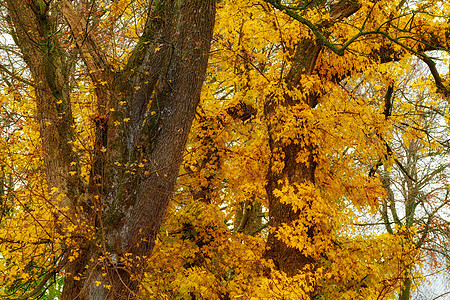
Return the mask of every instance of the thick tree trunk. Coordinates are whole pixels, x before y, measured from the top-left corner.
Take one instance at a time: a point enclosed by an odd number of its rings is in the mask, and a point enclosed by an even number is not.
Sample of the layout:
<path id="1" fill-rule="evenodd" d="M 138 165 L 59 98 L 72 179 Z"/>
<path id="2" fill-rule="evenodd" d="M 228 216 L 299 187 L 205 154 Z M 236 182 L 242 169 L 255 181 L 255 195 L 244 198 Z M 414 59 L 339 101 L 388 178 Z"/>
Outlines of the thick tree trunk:
<path id="1" fill-rule="evenodd" d="M 61 0 L 58 7 L 38 0 L 7 0 L 7 8 L 15 29 L 15 39 L 36 83 L 35 92 L 43 146 L 46 176 L 49 189 L 59 188 L 53 195 L 59 208 L 68 207 L 64 222 L 57 227 L 65 238 L 62 245 L 66 250 L 66 257 L 72 257 L 65 267 L 65 280 L 62 299 L 136 299 L 140 281 L 147 266 L 146 259 L 151 253 L 177 178 L 184 148 L 199 99 L 206 69 L 215 16 L 215 0 L 154 1 L 148 11 L 147 21 L 143 34 L 123 70 L 119 72 L 109 65 L 105 50 L 99 49 L 94 30 L 87 30 L 88 24 L 69 1 Z M 98 117 L 94 118 L 95 136 L 90 183 L 83 182 L 77 171 L 78 159 L 70 144 L 74 138 L 73 119 L 70 106 L 69 67 L 74 63 L 66 58 L 67 51 L 59 44 L 56 9 L 63 14 L 68 24 L 70 32 L 95 87 Z M 65 230 L 67 224 L 72 222 L 78 226 L 77 236 L 70 236 Z M 93 237 L 81 235 L 81 227 L 90 229 Z M 127 117 L 131 122 L 123 122 Z"/>
<path id="2" fill-rule="evenodd" d="M 284 123 L 284 116 L 276 113 L 281 108 L 291 110 L 295 116 L 302 110 L 313 110 L 317 104 L 320 92 L 312 91 L 305 93 L 296 99 L 292 99 L 291 93 L 294 88 L 304 91 L 301 82 L 302 77 L 313 74 L 318 56 L 323 47 L 319 39 L 313 38 L 306 38 L 297 44 L 296 51 L 291 63 L 291 68 L 284 80 L 287 87 L 290 91 L 285 93 L 284 99 L 271 99 L 266 102 L 265 109 L 265 115 L 268 121 L 269 146 L 272 154 L 267 179 L 266 189 L 269 201 L 269 224 L 272 229 L 269 233 L 265 257 L 272 260 L 277 268 L 290 276 L 297 274 L 307 265 L 314 264 L 315 259 L 301 251 L 304 245 L 292 247 L 277 236 L 279 230 L 284 224 L 295 227 L 295 222 L 299 221 L 306 225 L 305 240 L 309 243 L 313 241 L 314 237 L 320 231 L 327 229 L 306 219 L 313 217 L 306 212 L 312 205 L 311 201 L 299 194 L 299 201 L 305 201 L 303 210 L 298 210 L 291 205 L 282 202 L 276 191 L 281 191 L 284 185 L 294 186 L 304 184 L 314 187 L 315 181 L 315 171 L 317 163 L 317 147 L 311 134 L 311 120 L 303 119 L 296 121 L 299 129 L 296 137 L 281 138 L 277 128 Z M 332 10 L 331 17 L 335 19 L 341 19 L 350 16 L 360 8 L 359 4 L 352 1 L 339 1 Z M 266 2 L 281 10 L 285 10 L 285 7 L 276 1 L 266 0 Z M 318 27 L 325 28 L 331 26 L 333 22 L 325 22 Z M 313 2 L 312 5 L 321 5 L 321 2 Z"/>
<path id="3" fill-rule="evenodd" d="M 105 167 L 103 182 L 109 192 L 100 195 L 107 206 L 102 217 L 104 225 L 103 231 L 108 255 L 106 266 L 90 263 L 98 261 L 97 256 L 105 254 L 93 249 L 87 256 L 90 266 L 86 272 L 89 279 L 84 284 L 81 293 L 85 299 L 128 299 L 134 297 L 146 266 L 145 258 L 151 254 L 156 236 L 163 219 L 178 173 L 183 151 L 200 96 L 201 86 L 205 75 L 208 55 L 214 22 L 215 8 L 214 1 L 191 0 L 178 3 L 167 1 L 160 3 L 155 12 L 163 20 L 164 24 L 151 25 L 157 32 L 143 38 L 164 38 L 160 49 L 136 49 L 127 73 L 130 69 L 136 69 L 149 76 L 131 75 L 129 80 L 122 83 L 122 93 L 119 98 L 129 103 L 129 107 L 123 113 L 130 117 L 132 126 L 119 132 L 108 132 L 108 147 L 110 158 L 104 163 Z M 135 176 L 126 176 L 114 165 L 114 161 L 120 161 L 123 166 L 142 163 L 146 166 Z M 109 124 L 114 121 L 115 116 L 109 116 Z M 116 110 L 121 111 L 117 104 L 111 103 Z M 135 88 L 143 86 L 137 93 Z M 103 282 L 98 287 L 96 282 Z M 155 81 L 155 73 L 159 75 Z M 103 275 L 107 269 L 107 277 Z M 110 290 L 104 286 L 111 286 Z"/>
<path id="4" fill-rule="evenodd" d="M 287 140 L 280 139 L 278 130 L 273 125 L 269 125 L 269 145 L 272 154 L 268 172 L 266 189 L 269 201 L 269 224 L 272 229 L 269 234 L 267 243 L 266 258 L 272 259 L 278 269 L 290 276 L 297 274 L 300 270 L 308 264 L 313 263 L 313 259 L 302 253 L 300 249 L 289 246 L 277 236 L 279 228 L 284 224 L 290 224 L 298 219 L 303 211 L 298 211 L 289 204 L 282 203 L 276 193 L 286 184 L 292 185 L 305 183 L 314 184 L 316 163 L 315 156 L 315 146 L 311 141 L 310 137 L 306 135 L 300 135 Z M 299 87 L 301 75 L 308 75 L 312 73 L 321 45 L 313 39 L 304 41 L 298 45 L 291 70 L 287 76 L 286 81 L 289 87 Z M 316 98 L 313 93 L 301 100 L 293 101 L 287 94 L 284 100 L 274 99 L 280 105 L 288 108 L 304 104 L 305 109 L 313 109 L 316 104 Z M 275 103 L 268 102 L 265 111 L 266 116 L 269 120 L 269 124 L 279 124 L 284 121 L 279 119 L 276 112 L 277 108 Z M 302 120 L 298 125 L 305 129 L 309 127 L 308 120 Z M 308 229 L 308 236 L 312 239 L 314 232 L 314 225 Z M 298 163 L 298 157 L 307 153 L 306 161 Z M 273 166 L 283 164 L 281 171 Z M 311 202 L 305 205 L 310 206 Z"/>

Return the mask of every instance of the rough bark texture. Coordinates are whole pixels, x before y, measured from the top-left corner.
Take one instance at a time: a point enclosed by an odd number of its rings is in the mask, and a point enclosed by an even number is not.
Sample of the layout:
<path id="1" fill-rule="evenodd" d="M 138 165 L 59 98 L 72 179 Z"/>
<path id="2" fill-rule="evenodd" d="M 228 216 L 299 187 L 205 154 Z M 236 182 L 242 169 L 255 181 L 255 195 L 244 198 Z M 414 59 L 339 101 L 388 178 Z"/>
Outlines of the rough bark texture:
<path id="1" fill-rule="evenodd" d="M 306 265 L 314 263 L 314 259 L 304 254 L 299 249 L 288 246 L 277 237 L 277 230 L 284 224 L 290 224 L 301 217 L 302 211 L 295 211 L 292 206 L 281 202 L 274 192 L 276 190 L 281 190 L 282 186 L 287 183 L 292 184 L 315 183 L 316 156 L 315 152 L 317 145 L 311 142 L 309 137 L 301 135 L 296 137 L 297 141 L 286 142 L 277 138 L 278 133 L 272 125 L 283 121 L 277 120 L 276 111 L 278 106 L 289 108 L 300 105 L 308 109 L 314 109 L 318 100 L 318 95 L 314 93 L 305 94 L 302 100 L 294 100 L 286 93 L 285 99 L 269 99 L 265 106 L 265 115 L 269 123 L 269 146 L 272 154 L 267 179 L 266 189 L 269 201 L 269 224 L 272 229 L 269 233 L 265 257 L 272 260 L 277 268 L 289 276 L 293 276 L 303 269 Z M 296 88 L 303 90 L 300 81 L 302 76 L 314 74 L 316 61 L 323 47 L 321 40 L 314 38 L 308 38 L 299 42 L 296 47 L 294 56 L 291 63 L 291 69 L 284 79 L 288 89 Z M 349 1 L 340 1 L 335 7 L 331 15 L 335 19 L 345 18 L 357 11 L 360 6 L 356 3 Z M 323 230 L 313 224 L 307 231 L 308 238 L 313 239 L 317 230 Z M 281 171 L 273 170 L 273 165 L 277 164 L 281 159 L 284 166 Z M 275 1 L 265 0 L 278 9 L 284 10 L 283 6 Z M 309 153 L 305 162 L 298 163 L 297 158 L 305 153 Z M 301 120 L 298 125 L 308 129 L 310 120 Z M 319 25 L 322 29 L 331 26 L 332 22 Z M 312 204 L 306 202 L 307 206 Z"/>
<path id="2" fill-rule="evenodd" d="M 14 37 L 18 42 L 24 58 L 36 83 L 35 87 L 36 103 L 38 110 L 37 118 L 39 122 L 43 148 L 47 179 L 49 186 L 58 188 L 59 193 L 65 193 L 68 197 L 64 196 L 58 205 L 71 207 L 70 197 L 75 197 L 78 192 L 76 179 L 67 177 L 69 170 L 77 171 L 69 165 L 72 161 L 76 161 L 76 157 L 72 151 L 72 147 L 67 143 L 73 140 L 74 134 L 72 126 L 73 120 L 68 86 L 70 66 L 55 36 L 51 34 L 56 28 L 55 19 L 45 15 L 45 10 L 33 2 L 8 0 L 9 15 L 15 25 L 14 32 Z"/>
<path id="3" fill-rule="evenodd" d="M 134 299 L 146 266 L 145 257 L 151 255 L 155 238 L 163 219 L 178 173 L 183 151 L 199 99 L 207 63 L 215 16 L 215 0 L 151 1 L 144 31 L 125 67 L 120 71 L 108 63 L 105 52 L 96 41 L 95 30 L 88 30 L 89 26 L 70 1 L 46 2 L 38 0 L 7 0 L 7 7 L 14 30 L 14 38 L 34 79 L 38 116 L 44 153 L 45 170 L 49 188 L 58 187 L 55 197 L 64 192 L 58 206 L 70 208 L 65 220 L 58 228 L 64 235 L 65 223 L 85 220 L 94 230 L 94 240 L 83 237 L 77 239 L 78 257 L 65 265 L 66 276 L 62 299 Z M 69 59 L 59 40 L 61 14 L 67 24 L 67 29 L 75 44 L 95 87 L 97 116 L 92 120 L 96 135 L 93 148 L 90 182 L 83 182 L 72 162 L 79 160 L 69 143 L 74 139 L 73 118 L 71 111 L 69 82 L 70 67 L 74 62 Z M 141 162 L 145 166 L 136 172 L 126 172 Z M 83 280 L 74 280 L 73 275 L 79 275 Z M 131 122 L 123 124 L 123 118 L 129 118 Z M 123 258 L 129 259 L 129 264 L 124 263 Z M 122 125 L 114 126 L 118 120 Z M 72 250 L 66 249 L 69 256 Z"/>
<path id="4" fill-rule="evenodd" d="M 267 176 L 267 182 L 266 189 L 269 201 L 269 226 L 274 229 L 269 234 L 267 244 L 267 250 L 265 254 L 267 258 L 272 259 L 278 269 L 286 273 L 290 276 L 297 274 L 305 265 L 314 262 L 311 258 L 304 255 L 299 249 L 288 246 L 276 236 L 276 230 L 284 223 L 288 224 L 299 219 L 300 211 L 294 211 L 291 205 L 282 203 L 274 193 L 275 190 L 281 190 L 283 185 L 288 181 L 290 184 L 307 182 L 314 183 L 314 176 L 316 165 L 314 158 L 314 151 L 315 145 L 311 144 L 308 137 L 300 136 L 296 138 L 306 141 L 303 146 L 299 143 L 287 143 L 276 138 L 277 132 L 269 125 L 269 146 L 272 153 L 270 165 Z M 302 74 L 311 74 L 321 46 L 313 39 L 306 40 L 297 46 L 296 53 L 294 57 L 295 61 L 286 79 L 288 86 L 298 86 Z M 266 116 L 271 119 L 276 108 L 269 102 L 266 106 Z M 281 172 L 273 170 L 272 166 L 277 163 L 281 156 L 283 159 L 284 167 Z M 315 106 L 316 98 L 312 95 L 304 99 L 306 105 L 312 108 Z M 309 153 L 307 162 L 303 163 L 297 163 L 297 156 L 304 153 Z M 285 102 L 277 104 L 289 107 L 297 104 L 286 96 Z M 312 237 L 313 231 L 312 227 L 309 233 Z M 303 126 L 308 126 L 305 119 Z M 277 120 L 271 120 L 272 122 L 277 123 Z"/>

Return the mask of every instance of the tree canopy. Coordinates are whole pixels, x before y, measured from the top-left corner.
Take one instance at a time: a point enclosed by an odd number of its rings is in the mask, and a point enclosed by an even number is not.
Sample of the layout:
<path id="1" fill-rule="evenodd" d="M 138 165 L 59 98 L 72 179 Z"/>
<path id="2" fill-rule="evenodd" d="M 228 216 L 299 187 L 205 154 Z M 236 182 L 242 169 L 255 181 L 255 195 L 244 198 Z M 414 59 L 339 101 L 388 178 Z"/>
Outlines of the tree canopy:
<path id="1" fill-rule="evenodd" d="M 448 62 L 450 5 L 444 1 L 382 0 L 240 0 L 103 0 L 7 0 L 0 5 L 0 72 L 2 84 L 0 99 L 0 296 L 9 299 L 337 299 L 409 299 L 430 272 L 445 269 L 449 258 L 448 126 L 449 104 Z"/>

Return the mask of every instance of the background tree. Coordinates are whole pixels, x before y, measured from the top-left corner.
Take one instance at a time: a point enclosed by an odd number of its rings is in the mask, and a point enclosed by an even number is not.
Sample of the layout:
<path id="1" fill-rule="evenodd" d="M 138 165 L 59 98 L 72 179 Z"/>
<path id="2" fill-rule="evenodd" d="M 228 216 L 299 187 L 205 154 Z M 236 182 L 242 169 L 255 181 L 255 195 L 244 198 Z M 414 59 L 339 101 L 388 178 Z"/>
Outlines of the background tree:
<path id="1" fill-rule="evenodd" d="M 291 297 L 355 298 L 362 295 L 366 298 L 385 298 L 401 289 L 406 268 L 418 256 L 413 245 L 404 235 L 374 234 L 357 234 L 350 229 L 360 209 L 371 214 L 376 213 L 384 194 L 382 184 L 370 170 L 380 162 L 395 160 L 386 148 L 395 122 L 384 113 L 391 108 L 393 86 L 409 68 L 411 54 L 427 60 L 425 51 L 437 46 L 443 35 L 430 27 L 408 27 L 411 40 L 422 39 L 428 43 L 412 45 L 392 37 L 417 18 L 409 3 L 363 2 L 358 4 L 347 2 L 306 4 L 269 2 L 280 11 L 260 2 L 249 1 L 238 4 L 222 2 L 218 18 L 210 66 L 209 95 L 204 95 L 202 106 L 217 129 L 195 135 L 216 135 L 214 148 L 220 147 L 221 168 L 212 170 L 219 193 L 212 200 L 223 209 L 225 221 L 232 227 L 239 228 L 228 211 L 239 211 L 239 203 L 247 201 L 263 205 L 263 212 L 268 212 L 273 232 L 262 231 L 261 239 L 268 239 L 269 249 L 264 253 L 275 265 L 270 274 L 247 267 L 255 259 L 239 251 L 243 249 L 230 241 L 243 238 L 236 234 L 225 234 L 221 244 L 231 245 L 228 251 L 245 258 L 235 265 L 217 248 L 215 254 L 220 266 L 206 263 L 183 271 L 191 285 L 185 288 L 202 297 L 202 288 L 216 289 L 195 276 L 200 270 L 211 275 L 207 282 L 216 282 L 215 286 L 226 286 L 230 295 L 271 295 L 276 298 Z M 239 107 L 249 107 L 255 110 L 254 117 L 242 122 L 222 124 Z M 185 216 L 189 211 L 178 212 L 184 201 L 190 208 L 189 193 L 180 193 L 181 198 L 173 212 L 174 216 Z M 431 5 L 422 7 L 420 24 L 426 24 L 427 9 L 434 10 Z M 297 85 L 287 85 L 286 78 L 298 71 Z M 169 230 L 161 235 L 162 242 L 174 238 Z M 244 283 L 243 277 L 250 271 L 256 272 L 254 278 Z M 193 251 L 213 251 L 214 247 L 203 248 L 196 244 Z M 194 140 L 189 149 L 194 156 L 198 146 Z M 207 182 L 200 171 L 193 180 Z M 308 51 L 301 47 L 304 42 L 318 51 Z M 202 219 L 195 209 L 197 224 L 201 227 Z M 302 66 L 309 63 L 312 69 L 308 74 Z M 161 245 L 163 254 L 173 244 Z M 187 183 L 187 173 L 179 183 Z M 285 207 L 278 216 L 277 207 Z M 314 175 L 306 180 L 303 173 Z M 252 253 L 257 256 L 261 253 L 252 249 Z M 330 14 L 337 16 L 333 23 Z M 171 232 L 184 232 L 179 228 Z M 315 52 L 318 58 L 310 57 Z"/>
<path id="2" fill-rule="evenodd" d="M 442 85 L 433 60 L 423 52 L 426 48 L 433 49 L 430 32 L 422 32 L 423 28 L 412 26 L 406 32 L 403 24 L 414 21 L 412 17 L 411 7 L 404 1 L 392 5 L 377 3 L 365 2 L 357 3 L 341 1 L 336 4 L 329 4 L 325 2 L 302 4 L 284 4 L 274 1 L 265 1 L 282 11 L 309 29 L 314 37 L 312 41 L 301 39 L 297 42 L 298 57 L 294 57 L 291 67 L 286 76 L 288 80 L 296 77 L 295 72 L 299 70 L 298 77 L 302 99 L 313 109 L 319 103 L 323 104 L 323 93 L 320 89 L 328 84 L 339 83 L 345 78 L 357 78 L 359 63 L 349 67 L 348 74 L 342 66 L 334 79 L 330 71 L 324 72 L 324 65 L 326 54 L 320 55 L 321 49 L 331 57 L 336 54 L 351 59 L 364 53 L 370 59 L 364 62 L 364 75 L 372 62 L 389 63 L 408 55 L 413 54 L 424 60 L 431 69 L 437 86 L 446 94 L 447 88 Z M 269 213 L 271 221 L 276 228 L 280 228 L 282 223 L 288 224 L 294 220 L 307 218 L 300 222 L 303 226 L 292 223 L 292 228 L 303 228 L 303 241 L 310 246 L 315 244 L 314 240 L 319 239 L 324 247 L 322 234 L 326 234 L 326 223 L 319 217 L 321 210 L 313 207 L 320 202 L 315 196 L 310 204 L 304 204 L 306 197 L 299 193 L 299 207 L 304 207 L 304 214 L 294 214 L 295 211 L 301 211 L 291 199 L 283 199 L 282 195 L 273 193 L 281 190 L 280 181 L 292 185 L 296 182 L 315 185 L 319 174 L 315 167 L 316 163 L 320 162 L 320 156 L 314 157 L 315 148 L 314 144 L 315 136 L 313 128 L 308 128 L 307 117 L 299 120 L 292 123 L 303 129 L 300 134 L 291 140 L 286 140 L 286 134 L 279 137 L 280 130 L 276 129 L 273 141 L 280 140 L 281 144 L 272 147 L 272 153 L 282 151 L 276 159 L 283 167 L 282 171 L 278 171 L 281 176 L 288 176 L 287 180 L 277 176 L 273 179 L 274 187 L 270 188 L 271 182 L 269 168 L 268 183 L 269 189 L 267 195 L 274 194 L 273 206 L 269 204 Z M 289 268 L 295 267 L 295 262 L 299 264 L 298 269 L 304 266 L 318 261 L 317 254 L 321 252 L 315 246 L 309 255 L 306 246 L 297 246 L 283 240 L 281 229 L 271 238 L 269 234 L 269 257 L 276 263 L 286 262 L 286 267 L 279 265 L 280 269 L 290 274 Z M 343 37 L 341 31 L 337 37 L 333 35 L 340 21 L 351 26 L 356 30 L 347 37 Z M 308 75 L 312 75 L 316 72 L 317 86 L 306 90 L 301 85 L 311 86 L 305 81 L 300 81 Z M 324 21 L 314 20 L 307 14 L 319 11 L 329 11 L 329 16 Z M 373 46 L 365 40 L 364 45 L 356 46 L 367 34 L 382 47 Z M 390 81 L 394 80 L 396 75 L 391 76 L 383 76 L 387 85 L 385 97 L 390 97 Z M 282 116 L 275 124 L 286 123 L 286 110 L 281 108 Z M 373 133 L 383 141 L 383 135 L 380 131 L 380 124 L 375 127 Z M 275 207 L 279 201 L 282 208 L 285 202 L 291 204 L 287 212 Z M 297 106 L 296 117 L 301 116 L 301 104 L 294 101 L 290 106 Z M 409 45 L 407 40 L 422 41 L 416 49 Z M 290 178 L 288 170 L 289 166 L 299 173 Z M 366 76 L 360 84 L 374 79 L 373 74 L 370 79 Z M 298 168 L 299 161 L 305 163 L 308 167 Z M 422 7 L 418 10 L 425 18 L 426 12 Z M 402 41 L 398 38 L 399 30 L 402 30 Z M 278 219 L 276 216 L 277 211 L 282 211 Z M 306 44 L 314 48 L 302 48 Z M 434 44 L 435 48 L 445 44 Z M 306 179 L 295 180 L 295 176 Z M 292 230 L 285 227 L 288 232 L 292 234 Z M 306 195 L 311 193 L 306 187 Z M 326 63 L 330 66 L 335 65 L 331 62 Z M 297 186 L 293 188 L 299 190 L 303 189 Z M 392 53 L 386 58 L 386 52 Z M 317 53 L 315 57 L 310 57 L 313 53 Z M 305 249 L 300 253 L 296 249 Z M 287 90 L 291 88 L 288 81 Z M 381 70 L 374 68 L 375 73 Z M 301 157 L 308 153 L 309 157 Z M 285 217 L 293 214 L 293 218 Z M 384 19 L 377 19 L 383 15 Z M 336 26 L 327 31 L 331 26 Z M 304 64 L 310 62 L 309 66 Z M 333 24 L 333 19 L 337 21 Z M 272 250 L 275 254 L 271 255 Z"/>
<path id="3" fill-rule="evenodd" d="M 383 185 L 387 193 L 386 201 L 382 203 L 380 210 L 381 222 L 385 225 L 385 230 L 391 234 L 398 234 L 404 227 L 410 232 L 417 231 L 408 237 L 419 252 L 412 265 L 408 266 L 404 276 L 403 288 L 399 294 L 399 299 L 411 299 L 413 283 L 417 283 L 422 278 L 427 277 L 427 272 L 444 269 L 442 261 L 448 258 L 448 236 L 444 228 L 448 225 L 445 209 L 448 205 L 448 189 L 447 185 L 448 169 L 448 146 L 445 142 L 448 138 L 448 127 L 445 123 L 445 116 L 448 109 L 448 104 L 428 90 L 426 76 L 420 72 L 425 67 L 418 62 L 402 83 L 404 87 L 399 87 L 393 94 L 393 101 L 392 115 L 399 123 L 395 125 L 389 145 L 396 158 L 396 162 L 392 167 L 386 166 L 384 171 L 380 173 Z M 416 86 L 415 91 L 408 91 L 404 86 Z"/>

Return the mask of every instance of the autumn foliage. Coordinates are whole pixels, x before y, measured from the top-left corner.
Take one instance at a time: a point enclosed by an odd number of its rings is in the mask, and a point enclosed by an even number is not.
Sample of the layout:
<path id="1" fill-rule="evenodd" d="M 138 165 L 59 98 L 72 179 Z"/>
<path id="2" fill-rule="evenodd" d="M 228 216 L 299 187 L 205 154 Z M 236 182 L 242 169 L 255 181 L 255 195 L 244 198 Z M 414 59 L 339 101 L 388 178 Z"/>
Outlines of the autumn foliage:
<path id="1" fill-rule="evenodd" d="M 250 0 L 234 1 L 146 1 L 136 0 L 78 1 L 8 0 L 1 5 L 1 29 L 5 39 L 0 48 L 1 91 L 0 98 L 0 296 L 11 299 L 202 299 L 409 299 L 432 272 L 447 269 L 449 254 L 448 144 L 449 86 L 447 79 L 450 5 L 443 1 L 378 0 L 304 1 Z M 15 11 L 22 10 L 42 18 L 35 27 Z"/>

